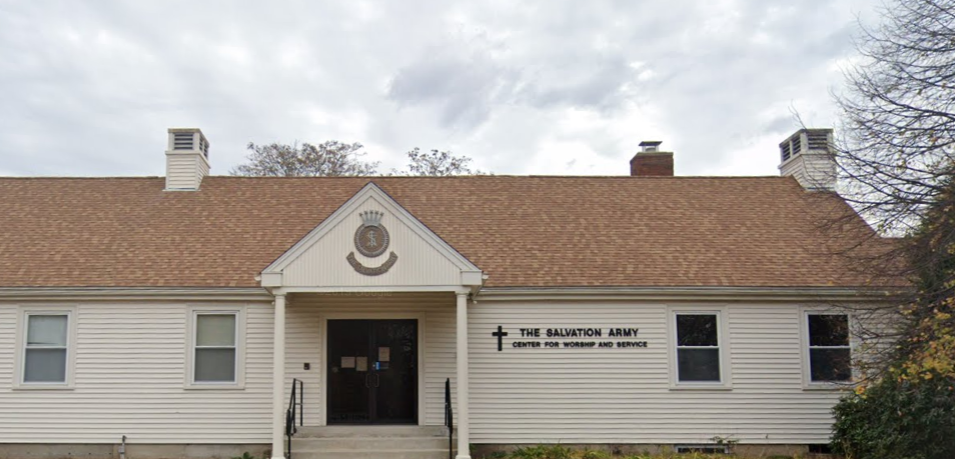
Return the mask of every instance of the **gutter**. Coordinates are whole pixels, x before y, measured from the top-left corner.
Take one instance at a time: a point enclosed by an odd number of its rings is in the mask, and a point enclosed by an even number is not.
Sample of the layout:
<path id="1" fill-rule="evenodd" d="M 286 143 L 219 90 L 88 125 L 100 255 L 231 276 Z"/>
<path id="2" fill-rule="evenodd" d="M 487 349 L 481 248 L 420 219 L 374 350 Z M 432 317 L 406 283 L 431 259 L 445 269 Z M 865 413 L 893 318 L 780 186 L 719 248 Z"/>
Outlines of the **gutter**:
<path id="1" fill-rule="evenodd" d="M 158 288 L 72 287 L 0 287 L 0 299 L 23 300 L 30 300 L 97 299 L 111 301 L 128 300 L 151 301 L 185 300 L 190 301 L 210 301 L 214 300 L 237 301 L 272 301 L 274 297 L 263 288 L 186 288 L 180 287 Z"/>
<path id="2" fill-rule="evenodd" d="M 484 287 L 474 299 L 481 301 L 504 301 L 523 300 L 546 301 L 608 300 L 710 301 L 717 300 L 811 301 L 822 302 L 843 301 L 856 302 L 891 301 L 893 297 L 907 290 L 903 289 L 890 290 L 886 288 L 876 289 L 864 287 L 660 287 L 569 287 L 565 288 L 551 287 Z"/>

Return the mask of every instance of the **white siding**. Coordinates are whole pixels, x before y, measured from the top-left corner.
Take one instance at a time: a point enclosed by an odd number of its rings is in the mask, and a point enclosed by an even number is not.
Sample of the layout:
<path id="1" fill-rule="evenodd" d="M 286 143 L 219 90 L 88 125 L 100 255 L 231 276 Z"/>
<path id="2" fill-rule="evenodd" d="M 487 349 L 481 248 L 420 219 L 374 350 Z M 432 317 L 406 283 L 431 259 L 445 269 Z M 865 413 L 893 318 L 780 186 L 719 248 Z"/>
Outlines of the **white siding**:
<path id="1" fill-rule="evenodd" d="M 166 156 L 166 189 L 179 190 L 194 190 L 199 188 L 202 180 L 208 172 L 209 165 L 206 159 L 199 153 L 168 153 Z"/>
<path id="2" fill-rule="evenodd" d="M 714 435 L 750 443 L 826 443 L 831 421 L 829 410 L 840 394 L 832 391 L 803 390 L 799 304 L 712 304 L 724 307 L 732 369 L 732 390 L 671 390 L 669 379 L 666 303 L 607 301 L 541 302 L 519 301 L 479 301 L 469 309 L 471 435 L 473 443 L 662 443 L 709 442 Z M 13 389 L 17 304 L 0 304 L 0 438 L 2 442 L 115 443 L 124 434 L 134 443 L 270 443 L 272 327 L 272 306 L 266 303 L 247 304 L 245 388 L 237 390 L 192 390 L 184 388 L 187 316 L 190 303 L 75 302 L 77 325 L 75 388 L 71 390 L 19 390 Z M 411 316 L 421 318 L 423 424 L 442 425 L 444 379 L 455 381 L 455 303 L 453 293 L 365 295 L 360 294 L 290 295 L 287 315 L 286 392 L 293 377 L 305 381 L 305 424 L 322 425 L 323 318 Z M 647 349 L 515 349 L 507 346 L 519 338 L 518 327 L 638 327 Z M 500 353 L 492 333 L 499 324 L 510 333 Z"/>
<path id="3" fill-rule="evenodd" d="M 423 397 L 424 403 L 423 420 L 425 425 L 444 425 L 444 383 L 447 378 L 451 378 L 453 392 L 455 375 L 455 295 L 446 294 L 386 294 L 382 296 L 354 295 L 298 295 L 291 298 L 287 307 L 286 396 L 288 400 L 292 377 L 304 382 L 305 424 L 310 427 L 323 424 L 325 402 L 322 398 L 322 376 L 325 366 L 322 360 L 324 340 L 320 333 L 322 320 L 329 317 L 340 318 L 370 318 L 400 315 L 420 317 L 419 329 L 423 331 L 423 341 L 424 358 L 421 367 L 424 390 Z M 305 362 L 311 363 L 311 371 L 303 370 Z"/>
<path id="4" fill-rule="evenodd" d="M 807 153 L 803 153 L 798 155 L 781 165 L 781 175 L 786 176 L 793 176 L 803 187 L 813 189 L 833 189 L 835 185 L 837 176 L 836 167 L 836 163 L 825 154 Z"/>
<path id="5" fill-rule="evenodd" d="M 25 390 L 13 388 L 16 332 L 18 305 L 0 302 L 0 441 L 18 443 L 118 443 L 121 436 L 126 435 L 131 443 L 269 443 L 271 430 L 272 308 L 268 303 L 246 304 L 245 388 L 229 390 L 197 390 L 184 388 L 188 304 L 181 303 L 87 303 L 75 303 L 77 323 L 75 386 L 69 390 Z"/>
<path id="6" fill-rule="evenodd" d="M 283 282 L 285 286 L 404 286 L 460 285 L 461 279 L 461 269 L 434 248 L 412 228 L 399 221 L 394 215 L 386 213 L 381 221 L 390 234 L 390 245 L 386 253 L 374 258 L 366 257 L 355 250 L 354 236 L 362 221 L 359 213 L 368 210 L 382 211 L 388 208 L 372 197 L 359 206 L 336 227 L 332 229 L 283 270 Z M 384 263 L 392 251 L 399 257 L 395 265 L 385 274 L 374 276 L 358 274 L 345 259 L 351 251 L 364 266 L 376 267 Z"/>
<path id="7" fill-rule="evenodd" d="M 798 304 L 712 304 L 725 307 L 732 366 L 732 390 L 673 390 L 669 383 L 667 327 L 668 315 L 666 304 L 623 302 L 502 302 L 480 301 L 470 309 L 469 319 L 472 443 L 659 443 L 712 442 L 713 436 L 728 437 L 746 443 L 827 443 L 831 424 L 830 409 L 840 394 L 832 391 L 807 391 L 802 388 L 799 314 Z M 507 348 L 520 337 L 517 328 L 559 327 L 639 327 L 641 338 L 648 341 L 648 349 L 523 349 Z M 490 335 L 500 324 L 511 334 L 504 339 L 504 352 L 497 352 L 497 340 Z"/>

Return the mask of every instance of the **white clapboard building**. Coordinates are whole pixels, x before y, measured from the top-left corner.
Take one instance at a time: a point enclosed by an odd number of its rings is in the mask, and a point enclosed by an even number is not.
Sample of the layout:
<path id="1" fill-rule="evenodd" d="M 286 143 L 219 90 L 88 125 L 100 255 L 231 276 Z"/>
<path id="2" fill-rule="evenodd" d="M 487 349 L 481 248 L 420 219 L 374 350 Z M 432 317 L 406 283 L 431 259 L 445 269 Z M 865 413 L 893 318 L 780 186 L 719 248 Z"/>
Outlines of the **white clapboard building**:
<path id="1" fill-rule="evenodd" d="M 853 378 L 848 361 L 859 343 L 850 332 L 857 318 L 834 304 L 867 305 L 882 292 L 837 252 L 872 232 L 834 192 L 834 167 L 826 154 L 831 130 L 800 130 L 781 145 L 780 177 L 674 177 L 672 153 L 658 151 L 660 142 L 645 142 L 630 164 L 631 174 L 612 177 L 537 176 L 257 178 L 210 175 L 209 143 L 198 129 L 169 129 L 166 177 L 66 178 L 0 178 L 0 457 L 231 457 L 247 451 L 256 456 L 307 458 L 387 457 L 460 459 L 515 445 L 557 443 L 620 451 L 733 447 L 744 454 L 821 449 L 830 436 L 831 408 Z M 837 234 L 820 228 L 832 215 L 850 215 Z"/>

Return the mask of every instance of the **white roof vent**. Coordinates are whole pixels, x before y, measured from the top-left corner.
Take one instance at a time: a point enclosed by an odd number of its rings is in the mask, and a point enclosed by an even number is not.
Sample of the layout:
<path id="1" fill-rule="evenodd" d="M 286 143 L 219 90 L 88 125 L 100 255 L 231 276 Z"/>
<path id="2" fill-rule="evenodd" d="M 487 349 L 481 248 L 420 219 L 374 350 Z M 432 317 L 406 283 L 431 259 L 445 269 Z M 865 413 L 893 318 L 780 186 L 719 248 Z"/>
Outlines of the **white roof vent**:
<path id="1" fill-rule="evenodd" d="M 209 172 L 210 167 L 209 158 L 209 143 L 199 128 L 169 128 L 168 133 L 168 145 L 166 153 L 166 190 L 187 191 L 193 191 L 198 190 L 202 180 Z"/>
<path id="2" fill-rule="evenodd" d="M 804 187 L 810 190 L 834 190 L 836 185 L 836 164 L 833 159 L 832 150 L 833 129 L 801 129 L 779 145 L 781 162 L 779 168 L 782 176 L 793 176 Z"/>
<path id="3" fill-rule="evenodd" d="M 199 129 L 170 129 L 172 148 L 173 151 L 185 151 L 200 150 L 204 156 L 208 159 L 208 155 L 209 143 Z"/>
<path id="4" fill-rule="evenodd" d="M 662 144 L 662 141 L 642 141 L 639 145 L 641 149 L 641 152 L 659 152 L 660 150 L 659 146 Z"/>

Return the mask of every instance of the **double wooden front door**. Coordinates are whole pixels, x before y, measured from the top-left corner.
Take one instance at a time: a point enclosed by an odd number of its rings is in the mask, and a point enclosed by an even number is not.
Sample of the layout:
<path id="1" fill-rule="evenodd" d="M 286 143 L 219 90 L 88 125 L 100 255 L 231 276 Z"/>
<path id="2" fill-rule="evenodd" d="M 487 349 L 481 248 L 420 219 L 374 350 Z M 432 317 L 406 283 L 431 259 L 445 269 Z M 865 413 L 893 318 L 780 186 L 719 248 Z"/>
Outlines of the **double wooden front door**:
<path id="1" fill-rule="evenodd" d="M 327 402 L 329 424 L 417 424 L 417 320 L 328 320 Z"/>

